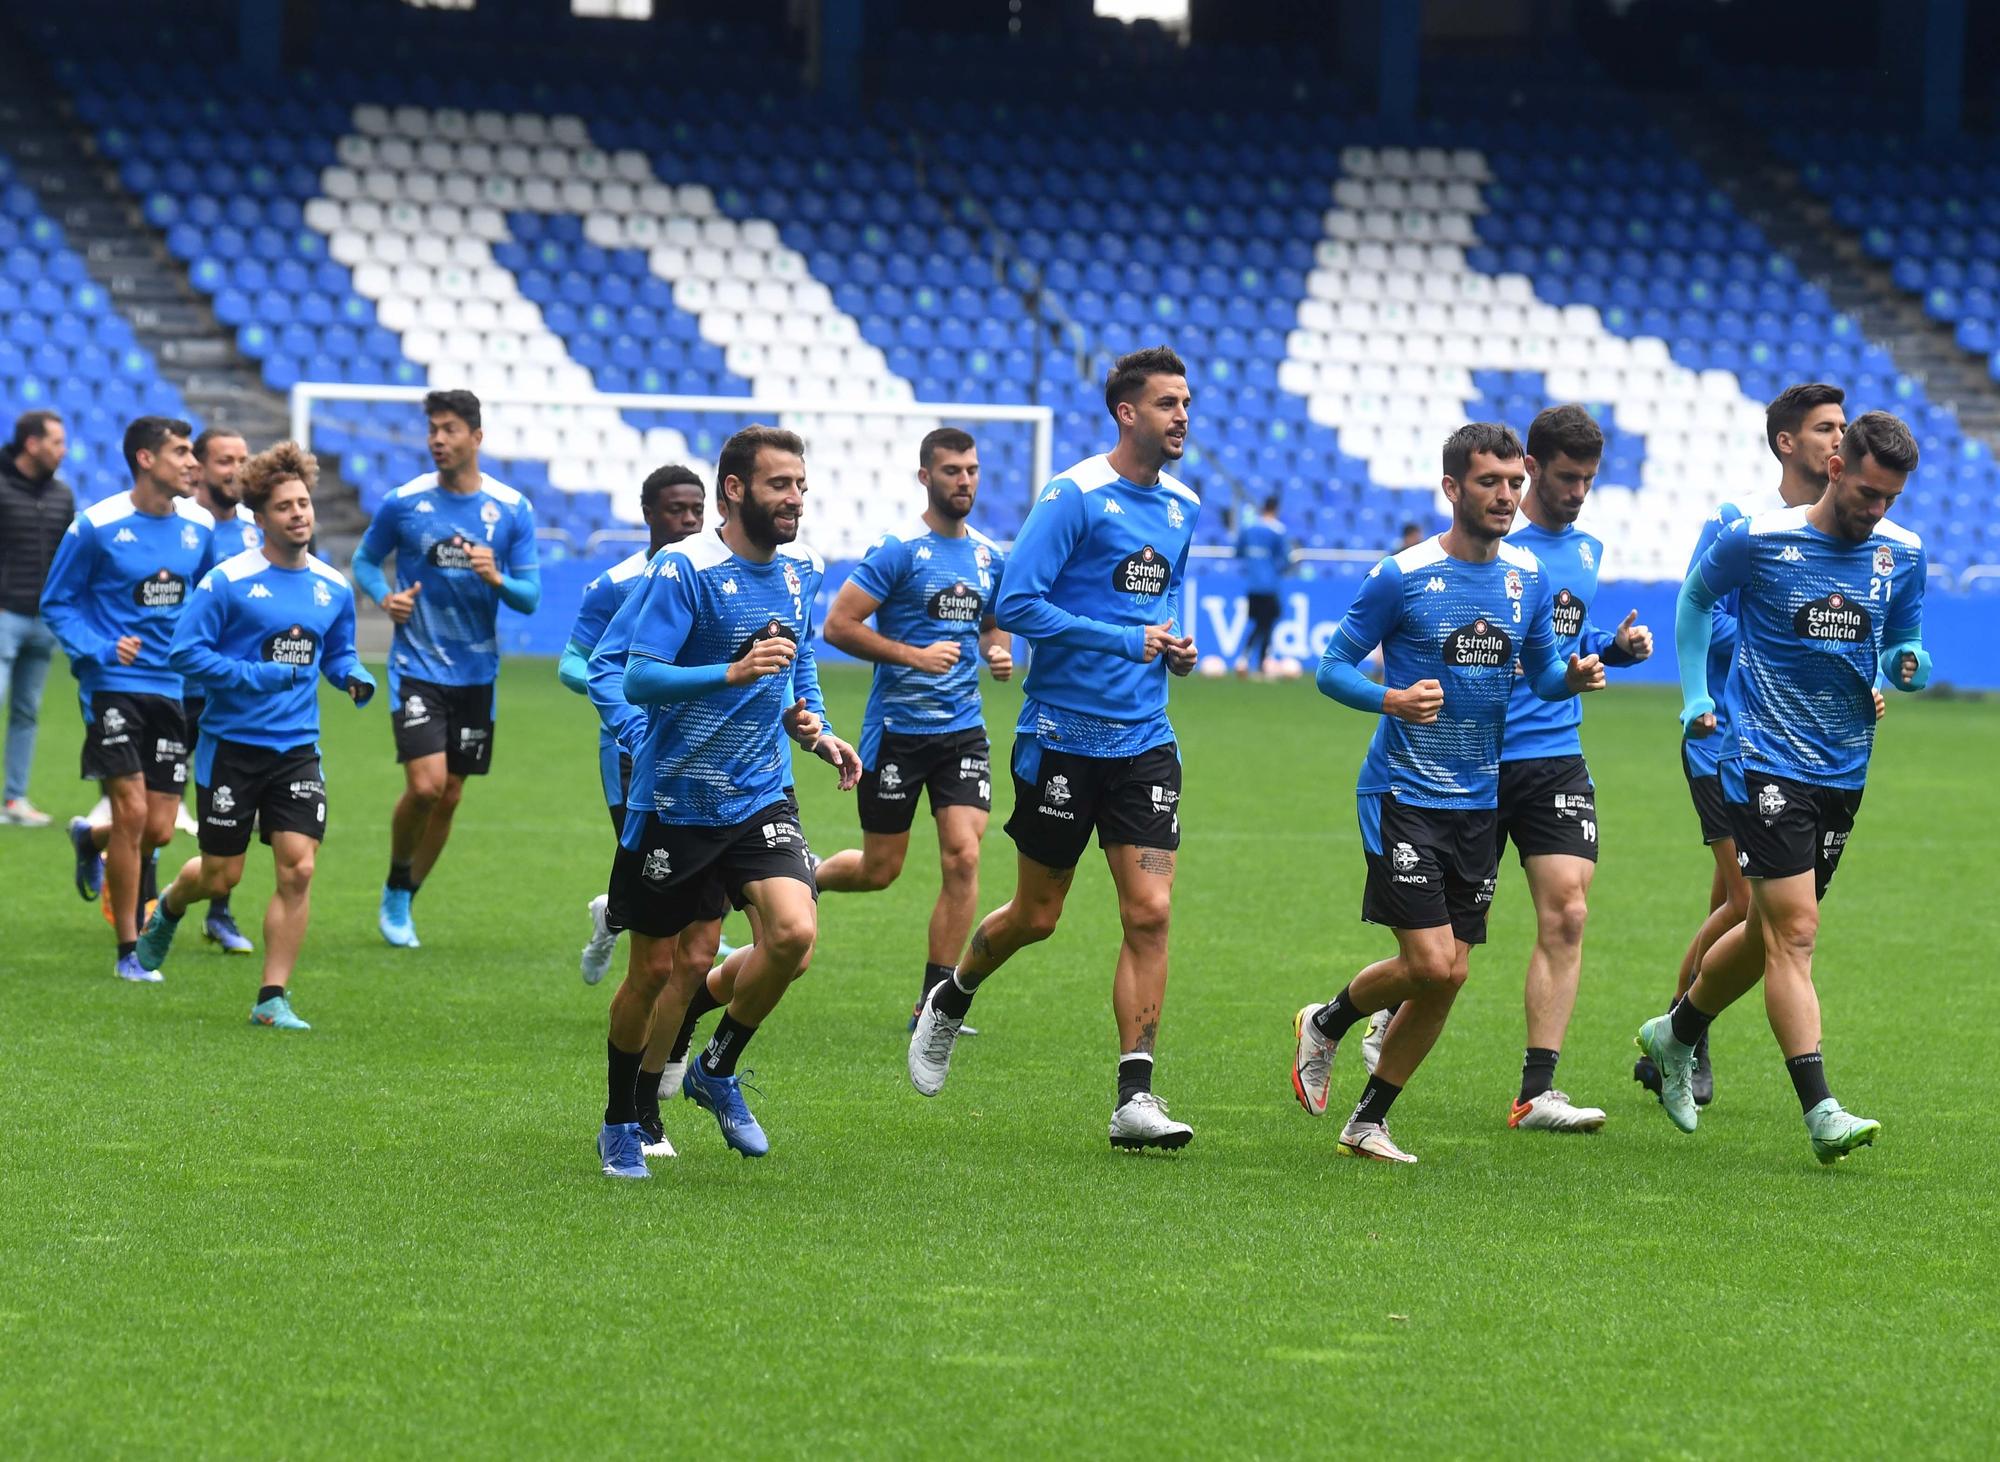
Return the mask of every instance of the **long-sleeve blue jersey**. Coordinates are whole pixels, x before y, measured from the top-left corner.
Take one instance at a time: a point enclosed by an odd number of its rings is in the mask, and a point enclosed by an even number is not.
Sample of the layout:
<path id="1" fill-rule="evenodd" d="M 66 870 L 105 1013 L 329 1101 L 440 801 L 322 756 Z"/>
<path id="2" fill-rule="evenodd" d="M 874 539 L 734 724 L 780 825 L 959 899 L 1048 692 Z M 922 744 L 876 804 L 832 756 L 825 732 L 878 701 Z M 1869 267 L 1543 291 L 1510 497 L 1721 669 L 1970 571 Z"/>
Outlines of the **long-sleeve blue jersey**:
<path id="1" fill-rule="evenodd" d="M 813 653 L 814 603 L 825 569 L 816 552 L 798 545 L 783 545 L 767 564 L 737 557 L 717 532 L 686 538 L 655 555 L 628 601 L 612 619 L 590 660 L 592 701 L 601 704 L 616 676 L 627 698 L 646 661 L 689 670 L 712 670 L 711 684 L 686 698 L 648 705 L 642 731 L 630 742 L 636 753 L 627 807 L 676 825 L 730 826 L 781 799 L 791 781 L 791 757 L 781 718 L 794 699 L 803 698 L 814 713 L 827 720 Z M 790 671 L 731 687 L 721 679 L 729 665 L 744 657 L 758 639 L 789 638 L 798 648 Z M 626 819 L 627 846 L 637 846 L 644 819 Z"/>
<path id="2" fill-rule="evenodd" d="M 308 554 L 304 567 L 286 569 L 270 562 L 260 549 L 241 551 L 204 576 L 175 632 L 170 655 L 172 666 L 207 697 L 196 760 L 199 774 L 212 741 L 223 740 L 282 750 L 315 743 L 320 729 L 315 672 L 344 692 L 352 679 L 373 686 L 356 653 L 354 595 L 347 581 L 332 565 Z"/>
<path id="3" fill-rule="evenodd" d="M 245 504 L 239 503 L 228 517 L 214 519 L 215 546 L 214 557 L 218 564 L 232 558 L 239 552 L 261 549 L 264 542 L 263 535 L 256 523 L 255 515 Z"/>
<path id="4" fill-rule="evenodd" d="M 879 603 L 875 615 L 878 632 L 893 641 L 920 646 L 955 638 L 961 650 L 957 664 L 942 676 L 899 665 L 875 665 L 858 750 L 865 768 L 874 769 L 883 733 L 931 735 L 970 729 L 983 723 L 979 681 L 981 624 L 992 617 L 1006 558 L 996 543 L 971 528 L 959 537 L 941 536 L 920 520 L 901 532 L 887 534 L 869 550 L 848 580 Z"/>
<path id="5" fill-rule="evenodd" d="M 1094 757 L 1129 756 L 1174 739 L 1166 711 L 1169 671 L 1165 656 L 1143 662 L 1144 632 L 1148 625 L 1169 624 L 1183 634 L 1182 581 L 1201 501 L 1189 488 L 1164 472 L 1156 485 L 1142 486 L 1120 477 L 1104 455 L 1080 463 L 1051 482 L 1030 511 L 1013 548 L 995 607 L 999 627 L 1029 640 L 1033 652 L 1018 729 L 1055 748 Z"/>
<path id="6" fill-rule="evenodd" d="M 649 559 L 648 551 L 640 549 L 593 578 L 584 589 L 579 610 L 569 635 L 569 642 L 588 657 L 596 649 L 616 613 L 628 600 L 641 581 Z M 615 727 L 600 710 L 599 752 L 601 784 L 609 806 L 617 804 L 622 798 L 620 756 L 627 753 L 619 745 Z M 621 699 L 623 711 L 638 715 L 638 709 Z"/>
<path id="7" fill-rule="evenodd" d="M 1571 654 L 1600 656 L 1607 666 L 1632 664 L 1631 657 L 1615 649 L 1615 634 L 1593 623 L 1589 609 L 1596 599 L 1603 556 L 1602 541 L 1569 525 L 1554 531 L 1525 520 L 1506 541 L 1531 552 L 1540 564 L 1550 589 L 1550 607 L 1557 658 L 1565 662 Z M 1582 755 L 1579 729 L 1584 713 L 1579 697 L 1550 701 L 1537 695 L 1526 676 L 1518 676 L 1511 689 L 1502 762 Z"/>
<path id="8" fill-rule="evenodd" d="M 1367 684 L 1365 703 L 1346 688 L 1364 685 L 1357 666 L 1379 643 L 1384 653 L 1384 686 L 1400 690 L 1425 680 L 1439 681 L 1445 701 L 1435 722 L 1419 726 L 1382 714 L 1360 772 L 1356 790 L 1363 795 L 1390 792 L 1408 806 L 1487 809 L 1497 806 L 1498 773 L 1518 661 L 1537 693 L 1550 700 L 1570 695 L 1555 647 L 1551 589 L 1534 553 L 1504 541 L 1491 562 L 1475 563 L 1451 557 L 1435 537 L 1382 560 L 1370 573 L 1327 645 L 1318 680 L 1323 691 L 1359 708 L 1380 709 L 1384 689 Z"/>
<path id="9" fill-rule="evenodd" d="M 1246 593 L 1272 595 L 1278 594 L 1290 554 L 1289 534 L 1282 523 L 1258 517 L 1245 523 L 1238 530 L 1235 547 L 1236 557 L 1243 573 Z"/>
<path id="10" fill-rule="evenodd" d="M 1744 777 L 1761 771 L 1823 786 L 1862 787 L 1876 729 L 1873 692 L 1885 653 L 1920 647 L 1927 561 L 1919 536 L 1884 518 L 1866 540 L 1856 542 L 1829 536 L 1808 523 L 1806 507 L 1763 513 L 1729 524 L 1694 567 L 1682 595 L 1704 611 L 1734 590 L 1737 602 L 1737 646 L 1725 689 L 1731 736 L 1719 766 L 1727 796 L 1742 802 Z M 1705 677 L 1707 656 L 1694 660 L 1699 644 L 1681 645 L 1683 693 L 1692 706 L 1705 694 L 1721 704 Z"/>
<path id="11" fill-rule="evenodd" d="M 214 563 L 213 519 L 207 511 L 186 497 L 175 501 L 172 512 L 157 516 L 140 511 L 129 492 L 105 499 L 77 515 L 59 544 L 42 592 L 41 612 L 70 659 L 88 713 L 92 694 L 99 690 L 181 697 L 182 677 L 170 666 L 168 654 L 173 635 L 194 587 Z M 136 635 L 143 643 L 130 666 L 118 662 L 117 640 Z"/>
<path id="12" fill-rule="evenodd" d="M 378 565 L 393 553 L 397 588 L 421 585 L 409 620 L 395 628 L 389 663 L 392 706 L 400 706 L 399 682 L 406 677 L 448 686 L 481 685 L 496 681 L 498 670 L 497 618 L 504 591 L 481 580 L 470 566 L 469 551 L 475 545 L 490 546 L 502 575 L 539 588 L 534 511 L 525 495 L 485 475 L 473 493 L 449 492 L 430 472 L 388 495 L 372 520 L 357 553 L 357 579 L 362 581 L 362 562 Z"/>

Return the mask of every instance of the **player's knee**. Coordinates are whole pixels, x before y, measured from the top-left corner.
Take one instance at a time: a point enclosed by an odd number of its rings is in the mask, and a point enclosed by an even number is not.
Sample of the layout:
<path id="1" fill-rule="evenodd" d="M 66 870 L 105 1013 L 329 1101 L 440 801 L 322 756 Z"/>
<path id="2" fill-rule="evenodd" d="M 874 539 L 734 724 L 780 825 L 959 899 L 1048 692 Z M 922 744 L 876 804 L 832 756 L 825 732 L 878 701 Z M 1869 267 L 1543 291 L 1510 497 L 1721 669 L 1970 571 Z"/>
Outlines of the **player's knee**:
<path id="1" fill-rule="evenodd" d="M 279 866 L 276 872 L 276 887 L 282 895 L 296 898 L 304 895 L 309 887 L 315 870 L 315 856 L 309 853 L 295 860 Z"/>
<path id="2" fill-rule="evenodd" d="M 1580 891 L 1573 895 L 1559 900 L 1542 911 L 1539 920 L 1540 934 L 1543 944 L 1569 948 L 1579 947 L 1583 940 L 1588 913 L 1587 900 Z"/>
<path id="3" fill-rule="evenodd" d="M 463 795 L 463 782 L 456 778 L 447 777 L 437 795 L 436 809 L 448 815 L 455 813 Z"/>
<path id="4" fill-rule="evenodd" d="M 1120 906 L 1121 924 L 1126 941 L 1132 944 L 1164 942 L 1167 938 L 1171 916 L 1170 898 L 1162 891 L 1122 900 Z"/>
<path id="5" fill-rule="evenodd" d="M 786 968 L 802 968 L 810 958 L 816 938 L 815 920 L 810 912 L 766 916 L 758 943 L 760 949 L 778 966 Z"/>
<path id="6" fill-rule="evenodd" d="M 1450 956 L 1418 952 L 1405 960 L 1405 973 L 1422 994 L 1455 992 L 1464 982 L 1466 974 Z"/>
<path id="7" fill-rule="evenodd" d="M 1763 934 L 1767 949 L 1780 950 L 1795 957 L 1810 958 L 1816 943 L 1819 920 L 1817 906 L 1796 910 L 1788 910 L 1778 916 L 1765 918 Z"/>
<path id="8" fill-rule="evenodd" d="M 864 857 L 859 873 L 862 891 L 882 891 L 890 887 L 900 875 L 904 860 L 903 854 L 901 851 Z"/>
<path id="9" fill-rule="evenodd" d="M 1061 903 L 1046 901 L 1018 901 L 1010 905 L 1008 922 L 1017 942 L 1024 944 L 1044 942 L 1053 935 L 1060 919 Z"/>
<path id="10" fill-rule="evenodd" d="M 969 846 L 951 846 L 941 849 L 940 855 L 942 882 L 949 888 L 964 888 L 976 884 L 979 867 L 979 850 L 976 843 Z"/>

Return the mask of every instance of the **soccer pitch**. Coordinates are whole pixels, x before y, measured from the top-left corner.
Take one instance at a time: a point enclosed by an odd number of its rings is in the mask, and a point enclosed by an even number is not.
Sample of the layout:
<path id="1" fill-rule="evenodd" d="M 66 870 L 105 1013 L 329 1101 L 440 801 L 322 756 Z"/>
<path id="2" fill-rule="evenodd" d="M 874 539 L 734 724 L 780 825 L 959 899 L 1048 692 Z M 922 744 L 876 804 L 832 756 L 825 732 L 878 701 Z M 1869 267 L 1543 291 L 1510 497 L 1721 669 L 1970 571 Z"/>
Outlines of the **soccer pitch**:
<path id="1" fill-rule="evenodd" d="M 643 1184 L 603 1180 L 595 1156 L 609 982 L 584 988 L 575 959 L 611 858 L 589 709 L 536 660 L 504 670 L 494 776 L 471 785 L 450 849 L 415 907 L 422 951 L 389 950 L 373 929 L 397 773 L 385 710 L 323 699 L 331 816 L 296 1000 L 313 1033 L 290 1038 L 247 1025 L 257 966 L 206 949 L 190 920 L 158 988 L 115 982 L 109 931 L 73 891 L 63 834 L 0 827 L 6 1157 L 0 1165 L 0 1445 L 9 1453 L 652 1455 L 679 1449 L 770 1455 L 1989 1455 L 1996 1403 L 1994 952 L 2000 931 L 1991 890 L 2000 705 L 1897 699 L 1882 730 L 1866 804 L 1826 909 L 1818 963 L 1834 1092 L 1886 1126 L 1878 1146 L 1822 1171 L 1754 996 L 1716 1025 L 1717 1102 L 1689 1138 L 1630 1079 L 1633 1031 L 1662 1007 L 1710 878 L 1678 766 L 1671 696 L 1615 687 L 1586 710 L 1603 839 L 1581 998 L 1557 1082 L 1611 1115 L 1599 1136 L 1510 1132 L 1531 913 L 1510 855 L 1491 930 L 1444 1038 L 1393 1114 L 1415 1169 L 1335 1160 L 1336 1121 L 1361 1088 L 1358 1039 L 1336 1061 L 1333 1114 L 1312 1121 L 1289 1094 L 1291 1016 L 1392 946 L 1357 917 L 1362 871 L 1351 786 L 1370 723 L 1297 684 L 1188 680 L 1173 691 L 1186 762 L 1183 850 L 1157 1088 L 1198 1134 L 1179 1156 L 1115 1154 L 1106 1143 L 1116 1049 L 1108 996 L 1117 922 L 1101 857 L 1087 856 L 1056 939 L 1021 956 L 986 989 L 941 1097 L 911 1091 L 903 1058 L 936 868 L 926 817 L 895 889 L 823 900 L 819 956 L 749 1051 L 773 1155 L 746 1163 L 684 1102 L 664 1113 L 681 1154 Z M 72 685 L 55 674 L 31 795 L 62 814 L 82 809 Z M 800 763 L 805 827 L 822 854 L 855 841 L 854 808 L 819 762 Z M 986 850 L 982 909 L 1012 889 L 1004 780 Z M 836 725 L 857 732 L 865 676 L 847 667 L 826 674 Z M 256 846 L 236 912 L 258 943 L 270 858 Z M 1005 756 L 1018 690 L 989 695 L 997 761 Z"/>

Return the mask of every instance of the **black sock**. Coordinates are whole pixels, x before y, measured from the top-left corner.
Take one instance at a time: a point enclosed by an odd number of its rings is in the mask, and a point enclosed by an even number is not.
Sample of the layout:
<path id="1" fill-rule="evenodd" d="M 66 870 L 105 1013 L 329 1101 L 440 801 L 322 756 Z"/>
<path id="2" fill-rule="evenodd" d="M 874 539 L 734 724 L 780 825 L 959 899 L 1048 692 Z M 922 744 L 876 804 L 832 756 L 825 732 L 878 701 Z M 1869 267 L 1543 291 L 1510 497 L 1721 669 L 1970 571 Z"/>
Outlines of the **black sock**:
<path id="1" fill-rule="evenodd" d="M 1786 1066 L 1803 1111 L 1808 1112 L 1820 1103 L 1831 1098 L 1821 1053 L 1815 1052 L 1786 1059 Z"/>
<path id="2" fill-rule="evenodd" d="M 1529 1047 L 1525 1054 L 1519 1101 L 1525 1103 L 1553 1088 L 1554 1074 L 1560 1055 L 1559 1050 Z"/>
<path id="3" fill-rule="evenodd" d="M 210 899 L 210 917 L 228 918 L 230 914 L 229 894 L 225 893 Z"/>
<path id="4" fill-rule="evenodd" d="M 389 889 L 415 891 L 416 885 L 412 877 L 412 864 L 406 861 L 399 862 L 392 859 L 386 885 Z"/>
<path id="5" fill-rule="evenodd" d="M 637 1122 L 635 1091 L 644 1050 L 626 1053 L 607 1039 L 608 1076 L 607 1081 L 608 1100 L 604 1118 L 605 1125 L 616 1125 Z"/>
<path id="6" fill-rule="evenodd" d="M 137 941 L 126 941 L 120 940 L 118 944 L 118 953 L 121 960 L 135 953 Z"/>
<path id="7" fill-rule="evenodd" d="M 1377 1076 L 1371 1076 L 1367 1082 L 1362 1096 L 1350 1120 L 1353 1123 L 1383 1123 L 1389 1110 L 1402 1088 L 1386 1081 Z"/>
<path id="8" fill-rule="evenodd" d="M 286 994 L 287 987 L 283 985 L 266 984 L 260 987 L 256 999 L 256 1003 L 261 1004 L 268 1000 L 281 997 Z"/>
<path id="9" fill-rule="evenodd" d="M 1121 1056 L 1118 1068 L 1118 1104 L 1121 1108 L 1137 1094 L 1150 1091 L 1154 1060 L 1149 1054 L 1136 1053 Z"/>
<path id="10" fill-rule="evenodd" d="M 159 894 L 157 878 L 157 852 L 145 861 L 142 867 L 139 894 L 139 903 L 142 913 L 145 904 L 158 898 Z"/>
<path id="11" fill-rule="evenodd" d="M 919 996 L 919 1006 L 935 986 L 954 975 L 954 967 L 949 964 L 926 963 Z"/>
<path id="12" fill-rule="evenodd" d="M 706 1075 L 721 1077 L 733 1076 L 742 1050 L 756 1031 L 757 1027 L 741 1023 L 726 1010 L 700 1061 L 702 1070 Z"/>
<path id="13" fill-rule="evenodd" d="M 636 1119 L 643 1122 L 650 1118 L 653 1123 L 658 1124 L 660 1120 L 659 1082 L 662 1073 L 658 1071 L 647 1071 L 642 1064 L 635 1080 L 635 1105 Z"/>
<path id="14" fill-rule="evenodd" d="M 1691 1047 L 1697 1045 L 1706 1033 L 1714 1016 L 1702 1011 L 1692 1003 L 1691 993 L 1680 996 L 1669 1011 L 1672 1034 L 1676 1040 Z"/>
<path id="15" fill-rule="evenodd" d="M 962 1021 L 969 1012 L 975 991 L 964 989 L 954 972 L 938 985 L 932 998 L 933 1006 L 939 1013 Z"/>
<path id="16" fill-rule="evenodd" d="M 1352 1026 L 1364 1018 L 1368 1013 L 1357 1008 L 1350 995 L 1351 985 L 1342 989 L 1333 1000 L 1324 1005 L 1312 1018 L 1313 1027 L 1325 1039 L 1338 1042 Z"/>
<path id="17" fill-rule="evenodd" d="M 698 1022 L 706 1014 L 720 1007 L 722 1003 L 710 994 L 705 978 L 692 998 L 687 1012 L 669 1055 L 669 1061 L 683 1061 L 686 1057 Z"/>

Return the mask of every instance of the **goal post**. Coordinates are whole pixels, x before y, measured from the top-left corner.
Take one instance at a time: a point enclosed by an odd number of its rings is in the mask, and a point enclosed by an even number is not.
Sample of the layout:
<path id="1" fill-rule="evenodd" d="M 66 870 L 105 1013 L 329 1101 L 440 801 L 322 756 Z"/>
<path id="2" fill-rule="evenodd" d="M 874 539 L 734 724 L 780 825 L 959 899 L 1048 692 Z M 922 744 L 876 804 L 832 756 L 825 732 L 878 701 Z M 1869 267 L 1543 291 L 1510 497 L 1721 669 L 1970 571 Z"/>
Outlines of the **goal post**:
<path id="1" fill-rule="evenodd" d="M 805 537 L 829 559 L 849 559 L 922 507 L 915 481 L 919 440 L 941 424 L 966 428 L 981 442 L 982 502 L 974 521 L 998 538 L 1011 539 L 1034 496 L 1053 475 L 1054 411 L 1046 405 L 979 402 L 595 392 L 560 394 L 482 391 L 476 378 L 468 384 L 480 397 L 488 458 L 549 463 L 549 489 L 534 488 L 538 502 L 567 493 L 609 493 L 623 525 L 637 526 L 637 489 L 645 474 L 668 461 L 682 460 L 708 477 L 715 466 L 712 448 L 729 433 L 756 420 L 786 427 L 806 438 L 812 503 Z M 344 444 L 355 436 L 354 416 L 380 405 L 417 407 L 432 387 L 309 381 L 291 387 L 291 436 L 309 449 L 329 423 L 339 422 Z M 413 476 L 423 447 L 414 419 L 395 431 L 362 422 L 377 450 L 409 461 Z"/>

